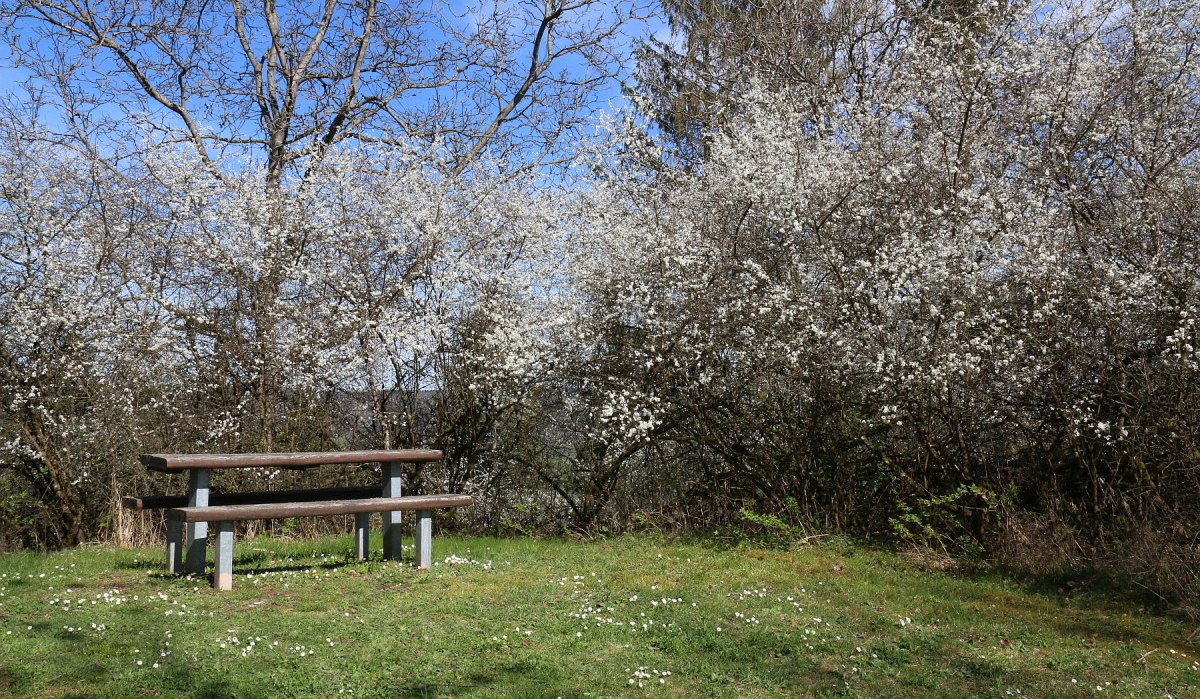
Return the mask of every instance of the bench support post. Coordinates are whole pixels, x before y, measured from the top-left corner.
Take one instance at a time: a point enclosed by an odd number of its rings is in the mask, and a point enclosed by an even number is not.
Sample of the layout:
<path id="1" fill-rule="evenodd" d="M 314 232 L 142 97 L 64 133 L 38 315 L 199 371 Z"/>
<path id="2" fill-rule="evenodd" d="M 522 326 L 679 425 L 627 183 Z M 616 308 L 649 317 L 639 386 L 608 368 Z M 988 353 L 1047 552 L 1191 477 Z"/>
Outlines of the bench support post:
<path id="1" fill-rule="evenodd" d="M 180 574 L 183 570 L 183 523 L 174 519 L 167 519 L 167 569 L 170 574 Z"/>
<path id="2" fill-rule="evenodd" d="M 366 561 L 369 557 L 369 535 L 370 513 L 360 513 L 355 515 L 355 551 L 356 559 L 360 561 Z"/>
<path id="3" fill-rule="evenodd" d="M 187 571 L 192 573 L 203 574 L 205 569 L 207 531 L 208 527 L 207 522 L 195 522 L 186 524 L 186 543 L 187 547 L 186 558 Z M 189 474 L 189 486 L 188 507 L 204 507 L 209 505 L 209 480 L 210 472 L 206 469 L 190 469 Z"/>
<path id="4" fill-rule="evenodd" d="M 415 556 L 414 564 L 418 569 L 427 570 L 431 569 L 432 510 L 419 510 L 417 516 Z"/>
<path id="5" fill-rule="evenodd" d="M 382 512 L 383 546 L 383 559 L 400 561 L 402 558 L 401 517 L 401 511 Z M 393 462 L 385 462 L 381 464 L 383 475 L 383 497 L 401 497 L 401 463 Z"/>
<path id="6" fill-rule="evenodd" d="M 234 531 L 234 522 L 230 521 L 217 522 L 217 529 L 213 586 L 219 590 L 232 590 L 233 551 Z"/>

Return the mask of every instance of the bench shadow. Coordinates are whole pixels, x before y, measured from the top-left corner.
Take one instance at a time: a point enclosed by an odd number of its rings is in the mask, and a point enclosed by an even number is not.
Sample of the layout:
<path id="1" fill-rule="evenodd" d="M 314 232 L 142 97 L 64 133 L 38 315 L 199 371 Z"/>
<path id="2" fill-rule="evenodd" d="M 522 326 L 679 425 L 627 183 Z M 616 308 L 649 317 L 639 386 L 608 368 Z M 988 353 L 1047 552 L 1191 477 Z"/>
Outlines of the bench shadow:
<path id="1" fill-rule="evenodd" d="M 309 564 L 296 563 L 292 564 L 269 565 L 265 557 L 251 555 L 236 557 L 234 561 L 234 574 L 238 575 L 292 572 L 301 572 L 315 569 L 329 571 L 348 567 L 362 562 L 351 559 L 338 562 L 316 562 Z M 128 566 L 131 568 L 152 570 L 147 573 L 147 577 L 154 580 L 170 581 L 185 578 L 187 574 L 173 574 L 165 571 L 165 561 L 145 566 Z M 211 578 L 213 563 L 210 559 L 206 564 L 206 572 L 204 577 Z"/>
<path id="2" fill-rule="evenodd" d="M 130 561 L 126 560 L 117 562 L 114 567 L 120 570 L 143 570 L 152 571 L 164 569 L 167 563 L 165 554 L 160 558 L 145 560 L 139 559 Z"/>
<path id="3" fill-rule="evenodd" d="M 250 564 L 253 562 L 244 562 L 235 560 L 233 571 L 235 575 L 290 572 L 302 572 L 316 569 L 323 570 L 336 570 L 350 566 L 352 562 L 336 563 L 317 563 L 306 565 L 301 564 L 281 565 L 267 565 L 255 566 Z"/>

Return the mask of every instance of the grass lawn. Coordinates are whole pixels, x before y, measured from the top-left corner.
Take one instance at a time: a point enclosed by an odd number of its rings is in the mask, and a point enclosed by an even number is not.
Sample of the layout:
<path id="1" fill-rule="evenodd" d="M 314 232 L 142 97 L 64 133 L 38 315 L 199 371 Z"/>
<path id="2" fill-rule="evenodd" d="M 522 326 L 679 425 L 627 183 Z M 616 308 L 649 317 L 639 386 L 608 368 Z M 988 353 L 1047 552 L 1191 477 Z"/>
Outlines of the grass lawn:
<path id="1" fill-rule="evenodd" d="M 51 554 L 0 554 L 0 697 L 807 697 L 1200 697 L 1200 646 L 1187 642 L 1191 627 L 1096 591 L 1068 597 L 1030 590 L 1000 576 L 966 577 L 920 570 L 898 555 L 840 542 L 794 551 L 719 546 L 653 537 L 630 536 L 592 542 L 545 539 L 434 538 L 435 569 L 423 573 L 395 563 L 352 563 L 350 538 L 293 541 L 262 538 L 237 542 L 233 592 L 217 593 L 201 578 L 171 578 L 162 573 L 164 553 L 157 549 L 87 548 Z"/>

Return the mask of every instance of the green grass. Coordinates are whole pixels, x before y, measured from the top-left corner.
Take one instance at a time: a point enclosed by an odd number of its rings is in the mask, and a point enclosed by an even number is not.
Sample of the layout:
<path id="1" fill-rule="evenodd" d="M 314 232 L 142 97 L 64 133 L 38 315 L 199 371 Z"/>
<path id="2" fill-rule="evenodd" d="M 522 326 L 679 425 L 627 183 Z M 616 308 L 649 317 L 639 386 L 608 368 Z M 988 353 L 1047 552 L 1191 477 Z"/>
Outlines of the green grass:
<path id="1" fill-rule="evenodd" d="M 839 542 L 796 551 L 722 547 L 650 537 L 623 537 L 596 542 L 527 539 L 435 538 L 435 569 L 423 573 L 398 564 L 348 562 L 350 539 L 239 541 L 233 592 L 217 593 L 203 579 L 166 577 L 160 550 L 91 548 L 48 554 L 0 555 L 0 697 L 444 697 L 1016 697 L 1200 697 L 1200 648 L 1187 642 L 1190 627 L 1094 591 L 1068 598 L 1035 592 L 996 575 L 970 578 L 920 570 L 895 554 Z M 448 565 L 451 554 L 467 561 Z"/>

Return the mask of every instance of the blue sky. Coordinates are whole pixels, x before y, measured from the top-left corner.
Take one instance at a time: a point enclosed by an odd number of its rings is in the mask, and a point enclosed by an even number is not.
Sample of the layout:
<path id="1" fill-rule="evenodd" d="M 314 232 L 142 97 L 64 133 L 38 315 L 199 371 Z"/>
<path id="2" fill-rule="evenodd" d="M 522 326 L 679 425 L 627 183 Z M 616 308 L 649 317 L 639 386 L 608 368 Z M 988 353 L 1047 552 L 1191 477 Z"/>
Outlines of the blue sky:
<path id="1" fill-rule="evenodd" d="M 628 23 L 619 36 L 619 48 L 627 56 L 640 39 L 653 35 L 663 38 L 667 33 L 665 22 L 653 12 L 656 6 L 647 6 L 645 13 L 647 18 Z M 0 95 L 20 100 L 25 99 L 25 94 L 19 85 L 30 77 L 28 71 L 14 66 L 11 51 L 7 45 L 0 41 Z M 599 112 L 621 109 L 627 105 L 619 83 L 613 82 L 597 93 L 593 102 L 594 109 Z M 457 16 L 469 18 L 468 8 L 483 6 L 478 2 L 467 2 L 457 0 L 449 4 L 449 9 Z M 45 124 L 53 128 L 58 115 L 46 111 L 41 117 Z M 625 61 L 623 81 L 628 82 L 632 66 L 631 61 Z M 514 0 L 499 0 L 498 7 L 502 10 Z M 603 3 L 599 6 L 607 10 L 609 5 Z M 164 114 L 164 119 L 173 117 Z"/>

